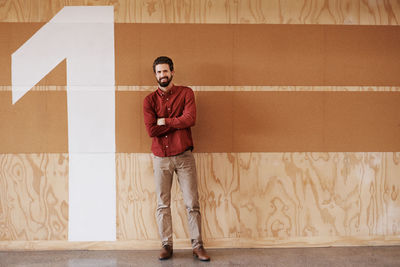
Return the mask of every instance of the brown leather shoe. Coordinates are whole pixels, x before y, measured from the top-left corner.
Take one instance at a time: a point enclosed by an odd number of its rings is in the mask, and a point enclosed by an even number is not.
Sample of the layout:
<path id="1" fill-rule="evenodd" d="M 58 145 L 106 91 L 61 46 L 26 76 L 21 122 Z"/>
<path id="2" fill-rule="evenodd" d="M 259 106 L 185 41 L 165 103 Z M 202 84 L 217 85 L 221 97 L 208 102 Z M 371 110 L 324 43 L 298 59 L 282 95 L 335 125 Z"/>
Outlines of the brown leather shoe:
<path id="1" fill-rule="evenodd" d="M 167 245 L 163 246 L 160 252 L 159 259 L 160 260 L 166 260 L 172 257 L 173 253 L 173 249 L 170 245 Z"/>
<path id="2" fill-rule="evenodd" d="M 200 246 L 200 247 L 193 249 L 193 255 L 197 257 L 200 261 L 210 261 L 210 258 L 207 253 L 203 246 Z"/>

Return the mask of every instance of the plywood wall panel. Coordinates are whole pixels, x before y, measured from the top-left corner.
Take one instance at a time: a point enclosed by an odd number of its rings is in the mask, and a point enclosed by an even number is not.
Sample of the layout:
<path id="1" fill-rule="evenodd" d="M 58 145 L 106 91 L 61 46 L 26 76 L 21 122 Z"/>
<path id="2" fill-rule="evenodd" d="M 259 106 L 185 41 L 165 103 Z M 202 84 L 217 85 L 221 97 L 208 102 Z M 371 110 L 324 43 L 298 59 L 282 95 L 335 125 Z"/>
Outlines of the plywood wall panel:
<path id="1" fill-rule="evenodd" d="M 400 92 L 345 92 L 293 91 L 197 91 L 196 95 L 198 106 L 198 119 L 193 131 L 196 152 L 282 152 L 305 151 L 325 152 L 380 151 L 397 151 L 400 146 L 399 134 Z M 0 125 L 2 129 L 0 136 L 4 143 L 0 148 L 1 153 L 67 152 L 67 99 L 65 91 L 50 90 L 46 91 L 36 90 L 30 92 L 15 105 L 11 105 L 11 91 L 0 91 Z M 142 106 L 143 100 L 148 93 L 147 91 L 116 91 L 116 152 L 139 153 L 150 153 L 151 141 L 144 127 Z"/>
<path id="2" fill-rule="evenodd" d="M 0 91 L 0 127 L 1 125 L 0 137 L 2 144 L 0 149 L 4 153 L 24 153 L 57 152 L 62 153 L 68 151 L 67 101 L 66 91 L 36 91 L 28 93 L 14 105 L 12 103 L 11 91 Z"/>
<path id="3" fill-rule="evenodd" d="M 225 23 L 231 23 L 235 17 L 236 5 L 234 1 L 221 0 L 217 1 L 200 0 L 196 1 L 183 1 L 179 0 L 165 1 L 159 0 L 157 1 L 136 1 L 135 5 L 131 0 L 129 3 L 131 11 L 134 6 L 135 17 L 129 17 L 137 20 L 138 21 L 149 23 Z"/>
<path id="4" fill-rule="evenodd" d="M 203 224 L 203 235 L 207 245 L 222 247 L 399 244 L 400 226 L 400 152 L 372 152 L 298 153 L 291 151 L 284 153 L 253 153 L 195 153 Z M 127 91 L 142 91 L 140 98 L 154 89 L 150 63 L 154 53 L 169 53 L 174 50 L 164 48 L 153 42 L 163 34 L 153 30 L 154 23 L 205 24 L 317 24 L 354 25 L 400 25 L 400 3 L 395 0 L 308 0 L 300 1 L 278 0 L 265 1 L 259 0 L 168 0 L 5 0 L 0 3 L 0 49 L 4 54 L 0 59 L 0 65 L 5 66 L 0 74 L 0 80 L 10 81 L 10 54 L 66 5 L 114 5 L 115 23 L 136 23 L 140 25 L 116 24 L 116 56 L 127 77 L 134 77 L 138 82 L 117 86 L 117 104 L 128 105 L 132 102 Z M 11 154 L 0 154 L 0 248 L 27 249 L 106 249 L 159 248 L 159 239 L 155 216 L 156 203 L 151 156 L 147 153 L 117 153 L 117 242 L 90 242 L 77 244 L 68 242 L 68 153 L 21 154 L 27 145 L 16 142 L 23 149 Z M 228 32 L 218 40 L 207 41 L 210 46 L 200 45 L 199 39 L 207 39 L 207 33 L 213 27 L 198 27 L 193 36 L 192 25 L 181 25 L 188 28 L 182 38 L 192 43 L 191 47 L 179 46 L 171 56 L 179 63 L 189 58 L 190 52 L 196 52 L 190 63 L 195 62 L 221 83 L 205 84 L 194 82 L 197 97 L 204 91 L 221 93 L 243 91 L 359 91 L 365 93 L 371 91 L 400 91 L 399 87 L 340 83 L 347 76 L 372 78 L 364 72 L 374 62 L 374 73 L 384 81 L 397 70 L 396 52 L 388 53 L 388 47 L 395 52 L 399 42 L 396 34 L 385 35 L 395 27 L 377 27 L 377 38 L 386 40 L 384 49 L 378 41 L 375 46 L 359 46 L 375 40 L 363 39 L 350 49 L 340 46 L 356 38 L 350 34 L 335 44 L 330 33 L 323 38 L 328 44 L 330 58 L 324 58 L 323 64 L 342 70 L 349 67 L 358 69 L 356 73 L 347 72 L 341 77 L 331 77 L 335 72 L 321 73 L 323 82 L 330 78 L 342 86 L 296 86 L 288 82 L 280 86 L 252 86 L 251 82 L 240 83 L 244 72 L 260 71 L 253 66 L 222 71 L 224 65 L 234 63 L 233 32 Z M 51 111 L 65 108 L 65 86 L 45 86 L 55 84 L 65 84 L 65 61 L 34 88 L 40 95 L 40 118 L 46 118 L 46 122 L 38 121 L 34 114 L 29 121 L 50 126 L 56 132 L 68 133 L 57 113 Z M 234 141 L 223 134 L 217 138 L 206 140 L 209 133 L 221 128 L 232 131 L 231 119 L 218 118 L 210 124 L 206 118 L 214 113 L 221 117 L 224 111 L 231 115 L 236 111 L 230 100 L 222 109 L 216 98 L 200 98 L 198 104 L 199 112 L 194 134 L 205 138 L 197 146 L 209 149 L 228 144 L 232 149 Z M 117 139 L 140 151 L 148 150 L 150 140 L 144 132 L 139 100 L 135 98 L 131 108 L 116 116 L 117 126 L 130 125 L 124 135 L 116 131 Z M 172 210 L 175 244 L 184 247 L 190 247 L 186 212 L 179 187 L 175 178 L 173 186 Z M 370 105 L 371 109 L 361 113 L 371 125 L 369 144 L 379 143 L 379 135 L 370 114 L 381 114 L 380 119 L 397 126 L 398 114 L 394 104 L 386 117 L 382 111 L 388 105 L 378 106 L 376 98 Z M 294 40 L 289 38 L 279 48 L 297 52 L 287 59 L 284 54 L 278 62 L 289 61 L 283 69 L 276 68 L 270 71 L 284 71 L 293 64 L 292 58 L 299 58 L 307 70 L 317 63 L 309 60 L 316 38 L 307 36 L 315 40 L 305 48 L 284 46 Z M 189 85 L 199 77 L 196 69 L 183 67 L 174 80 Z M 3 103 L 0 107 L 0 117 L 9 114 L 10 86 L 0 86 Z M 21 121 L 22 110 L 15 106 L 11 116 L 7 116 L 2 132 L 7 132 L 11 124 L 6 120 Z M 381 128 L 389 140 L 398 140 L 399 131 Z M 365 131 L 352 129 L 348 134 L 366 138 Z M 243 55 L 251 55 L 253 43 L 244 44 Z M 335 121 L 330 117 L 328 134 L 335 134 Z M 348 60 L 344 63 L 340 58 L 352 58 L 362 52 L 361 61 Z M 214 47 L 226 47 L 216 57 Z M 20 125 L 17 135 L 22 135 L 27 128 Z M 134 124 L 129 118 L 130 112 L 136 112 Z M 272 40 L 260 38 L 263 42 L 262 49 Z M 331 101 L 332 106 L 342 106 L 341 101 Z M 261 68 L 259 76 L 264 78 L 266 68 Z M 43 136 L 38 135 L 37 143 L 43 144 Z M 196 51 L 213 57 L 211 61 Z M 116 81 L 121 79 L 121 72 L 116 72 Z M 53 98 L 55 90 L 63 98 Z M 361 104 L 355 98 L 351 107 Z M 27 27 L 20 22 L 29 22 L 32 27 Z M 148 36 L 139 39 L 144 30 Z M 230 86 L 235 78 L 238 86 Z M 216 110 L 206 107 L 212 103 Z M 253 61 L 260 60 L 259 52 Z M 66 147 L 65 137 L 61 147 Z M 341 115 L 351 110 L 342 110 Z M 128 135 L 135 132 L 135 138 Z M 239 28 L 247 25 L 234 25 Z"/>
<path id="5" fill-rule="evenodd" d="M 359 24 L 359 1 L 345 0 L 332 0 L 326 1 L 314 0 L 296 1 L 284 0 L 286 1 L 278 0 L 267 1 L 259 0 L 240 0 L 238 8 L 238 24 L 251 23 L 262 24 L 266 23 L 273 24 Z"/>
<path id="6" fill-rule="evenodd" d="M 195 155 L 198 177 L 199 192 L 201 207 L 203 227 L 203 234 L 205 239 L 227 238 L 231 237 L 235 238 L 239 237 L 239 186 L 237 174 L 236 156 L 231 154 L 219 154 L 204 153 Z M 117 153 L 117 181 L 118 240 L 158 240 L 158 231 L 155 217 L 156 205 L 156 198 L 151 156 L 147 154 L 135 154 Z M 171 209 L 173 219 L 174 239 L 189 239 L 186 208 L 183 202 L 182 194 L 175 174 L 172 189 Z"/>
<path id="7" fill-rule="evenodd" d="M 114 5 L 114 14 L 116 22 L 143 23 L 229 23 L 235 22 L 237 9 L 236 1 L 224 0 L 211 1 L 207 0 L 192 0 L 188 1 L 176 0 L 167 1 L 159 0 L 121 0 L 117 1 L 101 0 L 70 0 L 57 2 L 66 2 L 67 5 Z"/>
<path id="8" fill-rule="evenodd" d="M 115 22 L 124 23 L 211 23 L 234 24 L 330 24 L 399 25 L 400 6 L 396 0 L 383 1 L 379 0 L 370 1 L 362 0 L 306 0 L 302 1 L 274 0 L 265 1 L 261 0 L 217 0 L 213 1 L 203 0 L 191 0 L 187 1 L 177 0 L 166 1 L 158 0 L 119 0 L 115 1 L 107 0 L 34 0 L 30 1 L 14 0 L 3 0 L 0 6 L 0 21 L 7 22 L 42 22 L 49 21 L 65 5 L 114 5 Z"/>
<path id="9" fill-rule="evenodd" d="M 17 22 L 22 22 L 41 21 L 47 18 L 41 16 L 41 12 L 40 1 L 42 0 L 32 0 L 28 1 L 20 0 L 8 0 L 0 2 L 0 21 Z"/>
<path id="10" fill-rule="evenodd" d="M 214 92 L 213 95 L 203 95 L 202 92 L 195 92 L 196 100 L 196 124 L 193 128 L 192 135 L 195 141 L 195 152 L 213 152 L 217 151 L 222 152 L 226 149 L 230 152 L 234 152 L 234 145 L 232 132 L 233 130 L 234 113 L 233 94 L 226 94 L 226 92 Z M 221 134 L 215 135 L 216 131 Z"/>
<path id="11" fill-rule="evenodd" d="M 116 154 L 117 178 L 117 240 L 147 240 L 158 239 L 158 232 L 155 219 L 156 201 L 155 187 L 153 177 L 153 172 L 151 158 L 150 154 Z"/>
<path id="12" fill-rule="evenodd" d="M 274 92 L 269 92 L 268 95 L 258 95 L 254 92 L 235 92 L 233 95 L 233 117 L 232 121 L 233 151 L 238 152 L 262 152 L 269 151 L 268 148 L 275 147 L 274 151 L 269 152 L 290 151 L 325 151 L 324 134 L 324 101 L 325 95 L 322 93 L 312 97 L 302 92 L 280 92 L 278 97 Z M 285 139 L 285 141 L 278 140 L 281 138 Z M 292 147 L 295 142 L 297 147 Z M 279 126 L 281 122 L 285 123 Z"/>
<path id="13" fill-rule="evenodd" d="M 393 0 L 360 0 L 360 24 L 367 25 L 400 25 L 400 5 L 399 1 Z"/>
<path id="14" fill-rule="evenodd" d="M 295 246 L 300 244 L 328 244 L 336 241 L 342 244 L 364 245 L 381 239 L 394 240 L 400 231 L 400 213 L 399 188 L 400 158 L 399 153 L 370 152 L 366 153 L 203 153 L 195 154 L 198 177 L 200 201 L 203 224 L 203 235 L 206 243 L 237 247 L 275 245 Z M 68 154 L 1 154 L 0 159 L 0 235 L 1 241 L 46 241 L 67 240 L 68 224 Z M 155 216 L 156 200 L 151 155 L 118 153 L 116 158 L 117 174 L 117 240 L 122 248 L 130 242 L 144 242 L 154 248 L 158 247 L 159 238 Z M 175 178 L 172 193 L 172 203 L 174 237 L 181 246 L 190 247 L 186 212 L 180 190 Z"/>
<path id="15" fill-rule="evenodd" d="M 123 58 L 116 56 L 116 85 L 149 85 L 155 81 L 150 69 L 151 63 L 157 55 L 167 54 L 176 60 L 176 77 L 184 84 L 207 86 L 235 85 L 240 86 L 261 86 L 266 85 L 285 86 L 289 85 L 306 86 L 326 85 L 337 86 L 395 86 L 400 82 L 396 71 L 399 67 L 399 56 L 396 45 L 399 41 L 399 28 L 393 27 L 313 25 L 242 25 L 144 24 L 137 25 L 125 24 L 116 24 L 116 42 L 119 53 L 128 55 L 137 53 L 136 46 L 139 41 L 140 56 L 128 61 Z M 131 46 L 122 46 L 118 49 L 121 38 L 130 39 Z M 161 47 L 155 40 L 154 32 L 160 32 L 159 37 L 162 37 L 164 43 Z M 136 31 L 140 32 L 140 41 L 135 39 Z M 130 72 L 136 68 L 138 63 L 140 67 L 139 72 Z M 124 36 L 123 32 L 131 33 Z"/>
<path id="16" fill-rule="evenodd" d="M 120 152 L 125 152 L 127 147 L 135 148 L 136 151 L 149 151 L 151 144 L 151 138 L 147 136 L 147 133 L 144 128 L 142 104 L 146 94 L 142 92 L 138 94 L 130 94 L 126 92 L 120 92 L 115 94 L 116 98 L 116 107 L 124 106 L 124 108 L 116 108 L 116 112 L 115 116 L 116 122 L 116 129 L 115 133 L 116 147 L 125 148 Z"/>
<path id="17" fill-rule="evenodd" d="M 293 85 L 302 86 L 399 86 L 400 79 L 396 70 L 400 68 L 400 58 L 397 47 L 400 40 L 400 31 L 398 27 L 316 25 L 251 25 L 247 24 L 235 25 L 210 24 L 132 24 L 117 23 L 115 27 L 115 80 L 116 85 L 149 85 L 155 83 L 151 65 L 156 56 L 165 54 L 174 58 L 176 65 L 176 76 L 182 84 L 204 86 L 262 86 L 266 85 L 283 86 Z M 0 23 L 0 38 L 4 40 L 0 51 L 1 63 L 0 67 L 5 69 L 4 74 L 0 74 L 0 85 L 11 85 L 10 55 L 32 36 L 41 24 L 37 23 Z M 61 63 L 53 72 L 42 80 L 40 85 L 66 85 L 65 63 Z M 162 38 L 162 46 L 158 40 Z"/>
<path id="18" fill-rule="evenodd" d="M 385 204 L 386 214 L 384 228 L 384 233 L 387 235 L 392 235 L 396 236 L 400 235 L 400 152 L 394 153 L 385 153 L 385 164 L 381 167 L 383 168 L 384 182 L 380 188 L 381 194 L 383 194 L 383 201 Z"/>
<path id="19" fill-rule="evenodd" d="M 203 230 L 205 240 L 223 238 L 239 238 L 240 236 L 240 184 L 238 173 L 237 153 L 199 153 L 195 154 L 199 186 L 199 193 L 202 212 Z"/>
<path id="20" fill-rule="evenodd" d="M 398 211 L 393 213 L 393 203 L 388 213 L 388 204 L 385 200 L 383 187 L 385 180 L 394 178 L 385 175 L 386 154 L 382 153 L 306 153 L 246 154 L 242 153 L 239 157 L 241 175 L 247 182 L 241 184 L 241 216 L 247 220 L 241 222 L 241 234 L 242 238 L 261 239 L 287 239 L 299 237 L 333 237 L 337 236 L 358 237 L 386 235 L 388 230 L 387 216 L 391 217 L 390 227 L 398 230 L 399 222 L 393 222 L 393 216 L 398 217 Z"/>
<path id="21" fill-rule="evenodd" d="M 347 155 L 346 162 L 348 171 L 347 176 L 348 181 L 353 181 L 353 184 L 349 184 L 354 190 L 355 195 L 353 197 L 354 202 L 351 204 L 356 205 L 352 211 L 355 213 L 350 216 L 349 224 L 352 235 L 362 235 L 366 236 L 371 235 L 380 235 L 384 234 L 382 231 L 382 220 L 386 214 L 382 200 L 382 184 L 384 178 L 382 174 L 382 165 L 384 162 L 384 153 L 351 153 Z"/>
<path id="22" fill-rule="evenodd" d="M 0 240 L 4 241 L 7 240 L 67 240 L 68 226 L 68 156 L 64 154 L 0 154 L 0 161 Z"/>

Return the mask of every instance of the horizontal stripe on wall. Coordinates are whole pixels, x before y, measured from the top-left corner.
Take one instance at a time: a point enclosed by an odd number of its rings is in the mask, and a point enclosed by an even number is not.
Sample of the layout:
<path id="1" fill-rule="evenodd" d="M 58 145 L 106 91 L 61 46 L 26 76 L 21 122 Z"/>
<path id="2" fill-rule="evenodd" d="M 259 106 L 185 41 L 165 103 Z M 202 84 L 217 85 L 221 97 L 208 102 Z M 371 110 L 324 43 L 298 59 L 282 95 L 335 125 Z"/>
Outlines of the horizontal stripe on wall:
<path id="1" fill-rule="evenodd" d="M 232 91 L 236 92 L 243 91 L 307 91 L 342 91 L 361 92 L 365 91 L 390 92 L 396 92 L 400 91 L 400 87 L 392 86 L 394 87 L 374 86 L 196 86 L 186 85 L 191 87 L 193 91 Z M 146 85 L 142 86 L 115 86 L 115 91 L 146 91 L 150 92 L 154 91 L 157 87 L 157 85 Z M 35 86 L 30 90 L 35 91 L 65 91 L 67 86 L 41 86 L 37 85 L 39 86 Z M 12 86 L 0 86 L 0 91 L 12 91 Z M 181 84 L 179 81 L 175 84 L 179 85 Z"/>
<path id="2" fill-rule="evenodd" d="M 323 152 L 330 151 L 400 151 L 400 92 L 258 92 L 254 91 L 242 92 L 212 92 L 196 91 L 198 115 L 196 125 L 193 129 L 196 152 L 278 152 L 313 151 Z M 66 91 L 33 91 L 24 96 L 15 106 L 11 105 L 11 91 L 1 91 L 0 96 L 0 139 L 2 143 L 0 153 L 67 152 L 68 143 L 67 136 L 67 112 Z M 150 139 L 146 133 L 143 121 L 142 106 L 143 99 L 150 92 L 144 91 L 116 91 L 116 138 L 117 152 L 150 152 Z"/>
<path id="3" fill-rule="evenodd" d="M 399 86 L 400 53 L 398 47 L 400 40 L 400 27 L 309 25 L 221 25 L 173 24 L 115 24 L 116 81 L 116 85 L 148 85 L 154 83 L 151 64 L 156 56 L 169 55 L 176 61 L 176 77 L 184 84 L 195 84 L 201 86 L 286 86 L 290 85 L 303 86 Z M 37 31 L 44 23 L 0 23 L 0 66 L 3 70 L 0 74 L 0 85 L 11 85 L 11 54 Z M 38 84 L 42 85 L 65 85 L 65 62 L 63 62 Z"/>
<path id="4" fill-rule="evenodd" d="M 221 92 L 225 92 L 260 91 L 273 92 L 277 91 L 290 92 L 295 91 L 306 92 L 310 91 L 319 92 L 389 92 L 400 92 L 400 87 L 394 86 L 200 86 L 196 86 L 187 85 L 194 91 Z M 152 92 L 157 89 L 157 85 L 144 85 L 142 86 L 115 86 L 115 91 L 143 91 Z M 68 89 L 65 85 L 55 86 L 35 86 L 30 90 L 35 91 L 64 91 Z M 0 86 L 0 91 L 11 91 L 13 87 L 9 86 Z M 180 85 L 179 80 L 176 84 Z"/>
<path id="5" fill-rule="evenodd" d="M 364 86 L 189 86 L 195 91 L 232 91 L 236 92 L 243 91 L 355 91 L 353 92 L 362 91 L 384 91 L 393 92 L 400 91 L 400 87 L 383 87 L 375 86 L 377 87 L 368 86 L 362 87 Z M 116 86 L 116 91 L 155 91 L 156 85 L 151 86 Z M 42 87 L 43 91 L 47 87 Z"/>

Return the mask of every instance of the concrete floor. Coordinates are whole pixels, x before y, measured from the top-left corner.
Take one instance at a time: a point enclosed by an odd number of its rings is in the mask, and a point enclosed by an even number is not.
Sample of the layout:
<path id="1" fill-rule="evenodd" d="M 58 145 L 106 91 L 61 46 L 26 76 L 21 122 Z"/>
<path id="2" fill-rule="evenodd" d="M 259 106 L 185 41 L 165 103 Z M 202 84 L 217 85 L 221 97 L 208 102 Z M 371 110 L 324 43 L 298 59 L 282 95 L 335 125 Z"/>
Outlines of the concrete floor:
<path id="1" fill-rule="evenodd" d="M 279 249 L 275 248 L 267 249 L 209 249 L 208 252 L 212 258 L 210 262 L 201 262 L 193 258 L 190 250 L 176 250 L 172 259 L 164 261 L 157 260 L 158 251 L 57 251 L 15 252 L 0 252 L 0 266 L 32 266 L 36 267 L 59 266 L 77 267 L 128 266 L 244 266 L 351 266 L 400 266 L 400 246 L 394 247 L 357 247 L 313 248 L 291 248 Z"/>

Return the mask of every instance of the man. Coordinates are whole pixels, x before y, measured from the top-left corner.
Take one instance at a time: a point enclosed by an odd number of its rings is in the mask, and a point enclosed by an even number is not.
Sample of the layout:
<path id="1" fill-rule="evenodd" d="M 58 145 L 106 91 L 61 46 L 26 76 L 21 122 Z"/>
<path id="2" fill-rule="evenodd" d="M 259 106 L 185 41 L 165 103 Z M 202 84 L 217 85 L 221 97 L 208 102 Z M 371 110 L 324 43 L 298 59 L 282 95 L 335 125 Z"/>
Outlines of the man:
<path id="1" fill-rule="evenodd" d="M 201 234 L 201 218 L 198 198 L 197 179 L 195 161 L 192 154 L 193 144 L 190 127 L 194 126 L 196 118 L 196 110 L 194 94 L 190 87 L 176 86 L 171 82 L 174 74 L 173 61 L 167 57 L 158 57 L 153 64 L 153 70 L 159 86 L 157 90 L 146 97 L 143 104 L 144 120 L 148 133 L 152 139 L 153 163 L 157 197 L 157 208 L 156 215 L 162 246 L 159 259 L 163 260 L 171 258 L 173 253 L 172 224 L 170 205 L 173 173 L 176 172 L 187 210 L 189 227 L 193 253 L 199 260 L 206 261 L 210 260 L 203 246 Z"/>

